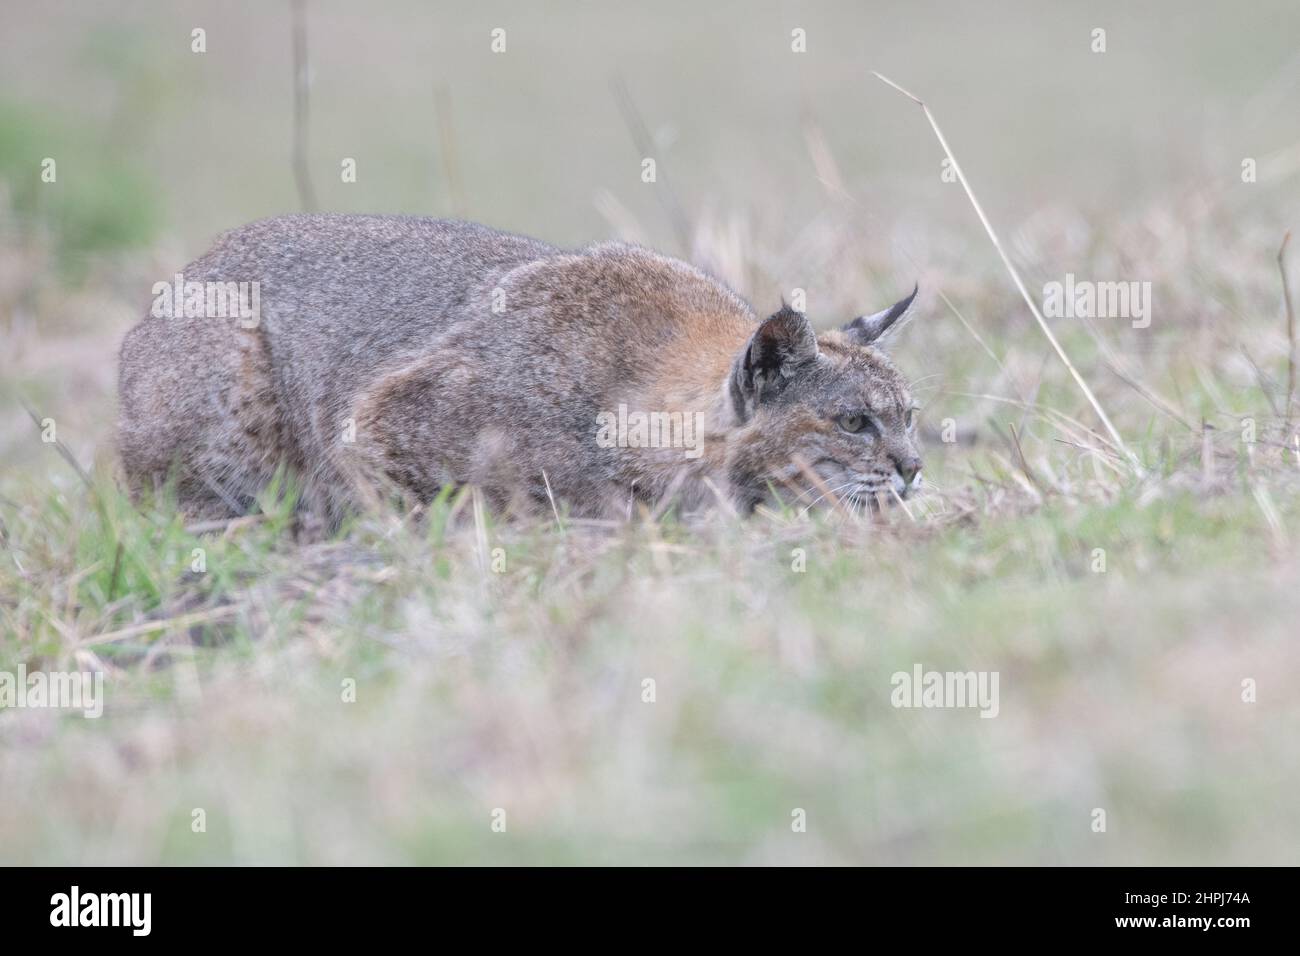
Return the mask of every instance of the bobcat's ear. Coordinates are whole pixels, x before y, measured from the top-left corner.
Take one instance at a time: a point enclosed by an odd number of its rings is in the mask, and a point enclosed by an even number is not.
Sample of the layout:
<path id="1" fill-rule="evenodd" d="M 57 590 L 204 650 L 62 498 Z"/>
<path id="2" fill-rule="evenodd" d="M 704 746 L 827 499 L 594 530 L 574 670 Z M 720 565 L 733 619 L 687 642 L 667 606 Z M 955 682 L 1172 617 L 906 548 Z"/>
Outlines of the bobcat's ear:
<path id="1" fill-rule="evenodd" d="M 852 343 L 863 346 L 876 342 L 901 317 L 905 314 L 913 302 L 919 289 L 919 282 L 911 294 L 883 311 L 867 316 L 860 316 L 840 329 Z"/>
<path id="2" fill-rule="evenodd" d="M 815 333 L 805 316 L 786 305 L 760 324 L 734 362 L 730 390 L 738 417 L 743 421 L 761 401 L 778 393 L 799 370 L 818 356 L 818 345 Z"/>

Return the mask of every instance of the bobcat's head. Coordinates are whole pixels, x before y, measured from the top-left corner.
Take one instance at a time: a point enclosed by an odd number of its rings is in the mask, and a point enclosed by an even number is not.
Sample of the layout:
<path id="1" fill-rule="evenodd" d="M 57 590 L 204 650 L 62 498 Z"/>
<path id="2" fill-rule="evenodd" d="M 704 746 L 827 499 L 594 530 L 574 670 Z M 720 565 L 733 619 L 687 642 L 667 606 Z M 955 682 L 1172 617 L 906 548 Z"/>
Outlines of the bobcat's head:
<path id="1" fill-rule="evenodd" d="M 916 296 L 916 290 L 905 299 L 875 315 L 859 317 L 840 329 L 817 336 L 804 315 L 786 307 L 761 323 L 733 363 L 728 390 L 737 426 L 727 438 L 728 481 L 741 506 L 748 510 L 771 496 L 771 488 L 787 502 L 801 508 L 834 497 L 853 505 L 874 503 L 878 494 L 905 497 L 919 486 L 922 463 L 916 442 L 914 403 L 905 379 L 875 343 L 906 311 Z"/>

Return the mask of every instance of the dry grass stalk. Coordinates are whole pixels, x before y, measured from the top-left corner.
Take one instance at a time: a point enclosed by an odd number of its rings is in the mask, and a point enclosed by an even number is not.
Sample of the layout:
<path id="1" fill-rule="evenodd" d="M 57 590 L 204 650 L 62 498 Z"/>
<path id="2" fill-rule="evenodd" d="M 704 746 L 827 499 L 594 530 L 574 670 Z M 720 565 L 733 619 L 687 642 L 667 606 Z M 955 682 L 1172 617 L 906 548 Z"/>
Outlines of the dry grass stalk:
<path id="1" fill-rule="evenodd" d="M 295 181 L 304 211 L 313 212 L 317 209 L 316 195 L 312 184 L 307 156 L 310 92 L 310 68 L 309 64 L 304 0 L 294 0 L 291 7 L 292 23 L 292 57 L 294 76 L 293 168 Z"/>
<path id="2" fill-rule="evenodd" d="M 612 81 L 613 93 L 625 123 L 642 160 L 657 156 L 654 141 L 626 83 L 621 76 L 615 76 Z M 656 180 L 659 187 L 655 192 L 671 224 L 684 254 L 689 254 L 691 250 L 691 231 L 687 217 L 680 202 L 665 176 L 663 164 L 657 161 Z"/>
<path id="3" fill-rule="evenodd" d="M 831 502 L 835 509 L 847 515 L 853 514 L 848 507 L 833 491 L 802 456 L 795 454 L 791 460 L 807 480 L 811 482 L 821 494 L 820 498 L 804 508 L 804 514 L 818 502 L 823 499 Z"/>
<path id="4" fill-rule="evenodd" d="M 1280 246 L 1277 257 L 1281 278 L 1286 318 L 1288 345 L 1288 373 L 1285 409 L 1285 418 L 1289 423 L 1296 382 L 1296 339 L 1294 310 L 1289 285 L 1285 254 L 1291 237 L 1291 233 L 1288 229 Z"/>
<path id="5" fill-rule="evenodd" d="M 445 86 L 440 86 L 435 89 L 434 97 L 438 131 L 438 137 L 443 171 L 447 181 L 447 192 L 450 203 L 452 214 L 458 218 L 466 216 L 467 205 L 460 170 L 459 154 L 454 130 L 450 92 Z"/>
<path id="6" fill-rule="evenodd" d="M 122 639 L 178 628 L 192 627 L 197 624 L 214 622 L 236 615 L 242 608 L 237 605 L 226 605 L 209 610 L 180 615 L 176 617 L 147 622 L 122 629 L 90 637 L 80 642 L 78 647 L 83 648 L 110 643 Z"/>
<path id="7" fill-rule="evenodd" d="M 1041 330 L 1087 399 L 1115 444 L 1128 459 L 1134 470 L 1140 473 L 1141 467 L 1135 455 L 1129 450 L 1092 391 L 1050 329 L 987 217 L 936 121 L 924 101 L 874 70 L 873 75 L 919 105 L 922 109 L 984 228 L 1015 284 L 1034 316 Z"/>

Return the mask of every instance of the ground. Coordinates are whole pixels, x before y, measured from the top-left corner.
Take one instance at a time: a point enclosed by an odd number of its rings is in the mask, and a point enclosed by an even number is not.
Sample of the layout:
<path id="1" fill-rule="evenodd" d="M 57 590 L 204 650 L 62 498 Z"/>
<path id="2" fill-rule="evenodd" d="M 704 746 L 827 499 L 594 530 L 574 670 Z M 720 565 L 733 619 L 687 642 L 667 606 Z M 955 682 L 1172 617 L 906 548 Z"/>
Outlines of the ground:
<path id="1" fill-rule="evenodd" d="M 919 109 L 867 75 L 807 74 L 896 132 L 888 164 L 872 167 L 875 145 L 843 130 L 843 113 L 821 106 L 788 125 L 776 169 L 802 183 L 796 199 L 689 157 L 663 163 L 685 201 L 684 235 L 641 188 L 633 157 L 625 185 L 556 227 L 539 182 L 569 190 L 600 176 L 539 152 L 515 216 L 499 188 L 475 216 L 476 148 L 498 165 L 477 99 L 458 113 L 463 190 L 436 209 L 487 219 L 555 240 L 640 238 L 713 269 L 762 308 L 799 287 L 822 328 L 896 300 L 920 280 L 918 308 L 894 345 L 897 362 L 918 383 L 929 492 L 876 518 L 832 511 L 770 510 L 747 521 L 503 522 L 464 489 L 420 513 L 367 516 L 328 536 L 294 519 L 291 483 L 268 489 L 256 514 L 229 523 L 191 525 L 164 499 L 133 504 L 123 494 L 113 446 L 115 350 L 149 292 L 202 249 L 212 233 L 296 203 L 283 140 L 252 145 L 280 179 L 221 177 L 220 164 L 163 154 L 143 178 L 166 203 L 158 226 L 137 225 L 107 200 L 27 207 L 15 172 L 0 237 L 0 667 L 105 673 L 101 718 L 37 709 L 0 709 L 0 861 L 6 863 L 1294 863 L 1300 845 L 1300 404 L 1290 395 L 1287 322 L 1278 249 L 1294 224 L 1295 129 L 1234 135 L 1178 151 L 1221 119 L 1169 117 L 1170 146 L 1141 128 L 1145 166 L 1114 131 L 1097 153 L 1061 158 L 1081 148 L 1009 125 L 1007 101 L 934 65 L 882 56 L 881 71 L 927 96 L 1036 302 L 1051 281 L 1150 281 L 1149 325 L 1129 317 L 1048 318 L 1122 447 L 1045 339 L 959 186 L 940 177 L 943 154 Z M 923 670 L 998 672 L 999 710 L 895 708 L 892 675 Z M 1283 56 L 1234 72 L 1225 104 L 1267 117 L 1296 79 Z M 1143 94 L 1142 65 L 1122 59 L 1125 19 L 1112 11 L 1123 88 L 1088 87 L 1110 109 Z M 188 116 L 186 145 L 211 121 L 192 104 L 147 97 L 127 114 Z M 320 122 L 322 169 L 361 144 L 385 142 Z M 256 77 L 223 78 L 215 42 L 199 88 L 235 101 Z M 322 57 L 318 117 L 365 89 L 338 92 L 343 67 Z M 627 66 L 652 127 L 674 101 Z M 44 133 L 0 113 L 0 131 L 44 156 Z M 1084 176 L 1088 167 L 1134 171 L 1122 197 Z M 1052 92 L 1084 86 L 1085 53 L 1051 78 Z M 1058 127 L 1097 132 L 1100 120 L 1084 99 Z M 1201 75 L 1191 43 L 1186 62 L 1151 54 L 1175 76 Z M 1253 28 L 1222 20 L 1224 49 L 1246 44 Z M 1259 182 L 1244 183 L 1239 154 L 1259 156 Z M 335 201 L 321 174 L 322 203 L 367 206 L 366 192 Z M 248 122 L 280 130 L 277 102 Z M 1008 139 L 979 135 L 981 106 Z M 824 42 L 834 18 L 819 12 L 810 42 Z M 382 179 L 384 200 L 404 196 L 402 177 Z M 186 181 L 198 169 L 216 183 L 208 192 Z M 1296 287 L 1300 247 L 1283 256 Z M 54 5 L 50 27 L 81 15 Z M 113 174 L 95 189 L 130 195 Z M 633 153 L 622 127 L 610 155 Z"/>

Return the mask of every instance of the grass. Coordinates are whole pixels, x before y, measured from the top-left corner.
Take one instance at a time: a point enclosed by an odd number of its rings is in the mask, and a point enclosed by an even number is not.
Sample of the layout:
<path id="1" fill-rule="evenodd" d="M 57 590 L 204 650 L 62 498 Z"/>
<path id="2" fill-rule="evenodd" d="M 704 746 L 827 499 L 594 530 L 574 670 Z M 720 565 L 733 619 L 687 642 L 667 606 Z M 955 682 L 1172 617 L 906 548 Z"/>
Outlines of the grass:
<path id="1" fill-rule="evenodd" d="M 1293 611 L 1300 572 L 1300 456 L 1278 253 L 1297 169 L 1284 125 L 1260 123 L 1296 77 L 1267 64 L 1283 30 L 1260 39 L 1227 5 L 1204 35 L 1243 54 L 1229 114 L 1255 117 L 1206 137 L 1200 124 L 1204 65 L 1161 12 L 1110 11 L 1115 53 L 1100 61 L 1028 3 L 1021 15 L 912 29 L 900 13 L 854 27 L 879 41 L 881 70 L 927 95 L 1000 231 L 992 249 L 958 185 L 938 179 L 940 153 L 913 106 L 848 66 L 877 60 L 834 39 L 848 7 L 809 21 L 817 52 L 790 74 L 784 21 L 745 18 L 731 47 L 683 11 L 672 38 L 614 12 L 604 42 L 573 46 L 517 11 L 509 22 L 519 58 L 491 60 L 492 82 L 449 83 L 440 144 L 410 141 L 433 53 L 449 45 L 457 76 L 481 77 L 486 19 L 423 32 L 323 6 L 312 21 L 317 184 L 326 207 L 419 210 L 439 183 L 418 157 L 457 150 L 467 213 L 546 237 L 636 235 L 707 264 L 762 308 L 798 286 L 825 327 L 898 298 L 920 279 L 918 314 L 891 347 L 922 398 L 928 495 L 877 519 L 789 508 L 747 520 L 633 516 L 625 525 L 501 522 L 459 491 L 415 515 L 368 515 L 325 537 L 296 521 L 289 479 L 266 491 L 257 513 L 229 524 L 193 526 L 167 498 L 131 503 L 120 490 L 113 451 L 114 348 L 148 302 L 142 291 L 186 261 L 173 244 L 293 204 L 283 36 L 207 13 L 213 48 L 204 60 L 187 52 L 188 21 L 130 33 L 155 47 L 124 46 L 98 26 L 100 54 L 70 70 L 77 89 L 103 90 L 136 125 L 100 124 L 77 136 L 21 110 L 0 114 L 14 167 L 0 167 L 0 535 L 0 667 L 102 670 L 108 699 L 98 721 L 48 710 L 0 709 L 0 863 L 1296 863 L 1300 658 Z M 1039 319 L 1008 280 L 1003 255 L 1031 294 L 1062 275 L 1153 283 L 1153 323 Z M 999 672 L 1000 714 L 893 708 L 890 677 L 919 663 L 926 669 Z M 669 227 L 620 130 L 592 137 L 620 115 L 605 86 L 613 66 L 626 73 L 624 112 L 640 114 L 689 215 Z M 155 215 L 94 152 L 97 141 L 140 158 L 171 221 L 155 236 Z M 709 47 L 681 64 L 690 97 L 626 51 L 674 42 Z M 98 197 L 77 221 L 71 194 L 32 192 L 31 163 L 50 152 L 56 142 L 61 180 Z M 1197 90 L 1195 123 L 1150 96 L 1149 69 Z M 1122 194 L 1068 201 L 1089 167 L 1133 173 Z M 595 80 L 578 95 L 531 78 L 553 58 Z M 1132 128 L 1162 115 L 1148 165 L 1124 164 Z M 385 71 L 356 69 L 357 30 L 385 52 Z M 240 150 L 195 149 L 211 132 L 253 130 Z M 21 401 L 52 420 L 75 470 L 29 419 Z M 338 184 L 334 154 L 362 156 L 356 189 Z M 77 15 L 52 11 L 45 33 L 84 34 Z M 1260 156 L 1260 182 L 1241 184 L 1237 151 Z M 1074 105 L 1017 93 L 1034 76 Z M 1042 322 L 1090 388 L 1086 396 L 1042 333 Z M 1029 16 L 1033 43 L 1012 43 L 1001 31 Z M 540 97 L 535 108 L 513 104 L 521 85 Z M 253 44 L 232 67 L 231 34 Z M 997 49 L 997 64 L 952 58 Z M 486 115 L 518 118 L 490 136 Z M 1103 408 L 1136 466 L 1098 416 Z"/>
<path id="2" fill-rule="evenodd" d="M 952 338 L 968 332 L 929 320 L 947 367 L 901 356 L 905 366 L 940 372 L 925 386 L 931 494 L 873 520 L 792 508 L 739 522 L 721 513 L 699 524 L 637 516 L 624 525 L 498 522 L 467 490 L 441 498 L 419 516 L 367 516 L 325 539 L 298 525 L 288 482 L 267 490 L 257 514 L 222 526 L 190 526 L 166 497 L 134 504 L 123 496 L 103 438 L 85 479 L 25 421 L 0 488 L 0 669 L 103 670 L 108 703 L 100 720 L 34 709 L 0 712 L 0 842 L 6 862 L 386 862 L 1289 863 L 1300 832 L 1290 740 L 1300 709 L 1289 689 L 1300 677 L 1293 622 L 1300 467 L 1277 406 L 1286 368 L 1284 326 L 1271 317 L 1235 330 L 1260 366 L 1209 336 L 1188 347 L 1195 316 L 1153 327 L 1142 350 L 1124 349 L 1128 328 L 1103 333 L 1142 388 L 1170 405 L 1166 414 L 1119 377 L 1102 375 L 1098 334 L 1064 325 L 1064 346 L 1090 371 L 1141 467 L 1133 469 L 1095 428 L 1065 371 L 991 305 L 1007 294 L 994 274 L 962 298 L 998 361 Z M 1000 714 L 892 708 L 891 674 L 923 668 L 1000 673 Z M 111 404 L 50 408 L 69 456 L 84 463 L 80 439 L 109 432 Z M 1222 282 L 1243 312 L 1273 277 L 1263 268 Z M 10 387 L 34 395 L 43 380 L 16 362 Z M 839 256 L 859 254 L 849 230 L 829 243 Z M 1094 808 L 1107 810 L 1107 833 L 1090 830 Z M 806 812 L 807 833 L 791 831 L 794 810 Z M 1257 702 L 1242 702 L 1245 679 L 1257 682 Z M 1257 441 L 1243 443 L 1242 419 L 1252 420 Z M 103 337 L 74 324 L 57 335 Z M 506 810 L 506 832 L 491 828 L 497 808 Z"/>
<path id="3" fill-rule="evenodd" d="M 1111 862 L 1287 862 L 1297 826 L 1286 726 L 1294 726 L 1300 661 L 1289 622 L 1297 563 L 1289 543 L 1300 524 L 1293 497 L 1279 497 L 1276 528 L 1243 485 L 1209 496 L 1162 481 L 1092 504 L 1055 496 L 1020 512 L 999 501 L 991 513 L 872 525 L 824 514 L 685 527 L 668 520 L 610 528 L 476 522 L 468 495 L 437 502 L 422 522 L 368 518 L 331 540 L 295 540 L 289 510 L 270 497 L 265 519 L 196 534 L 163 502 L 136 510 L 101 472 L 92 487 L 74 485 L 7 503 L 1 664 L 106 670 L 108 710 L 97 722 L 35 710 L 1 714 L 0 774 L 7 782 L 0 837 L 7 862 Z M 920 662 L 927 668 L 1001 672 L 1001 715 L 990 721 L 962 711 L 898 711 L 889 706 L 890 675 Z M 1089 831 L 1092 808 L 1108 809 L 1108 834 Z M 1242 704 L 1240 682 L 1256 678 L 1261 701 Z M 807 811 L 808 833 L 790 832 L 793 809 Z M 493 809 L 507 810 L 507 833 L 492 832 Z M 193 549 L 205 550 L 207 572 L 191 571 Z M 206 812 L 206 833 L 190 830 L 194 810 Z M 644 679 L 655 680 L 655 702 L 643 701 Z M 1106 549 L 1105 572 L 1094 571 L 1096 547 Z"/>

